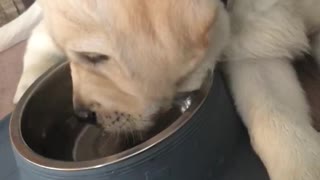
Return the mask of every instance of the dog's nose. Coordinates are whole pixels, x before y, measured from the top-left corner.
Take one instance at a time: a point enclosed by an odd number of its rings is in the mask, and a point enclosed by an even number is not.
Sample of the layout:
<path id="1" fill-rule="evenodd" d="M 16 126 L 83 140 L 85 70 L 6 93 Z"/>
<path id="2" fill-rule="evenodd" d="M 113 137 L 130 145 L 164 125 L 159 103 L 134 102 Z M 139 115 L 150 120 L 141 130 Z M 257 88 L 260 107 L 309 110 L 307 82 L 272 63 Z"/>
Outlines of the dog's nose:
<path id="1" fill-rule="evenodd" d="M 89 116 L 91 112 L 85 105 L 84 107 L 84 104 L 78 100 L 79 99 L 74 97 L 73 102 L 73 107 L 75 115 L 80 118 L 85 119 L 89 118 Z"/>
<path id="2" fill-rule="evenodd" d="M 79 121 L 92 124 L 96 124 L 96 116 L 95 112 L 92 111 L 86 106 L 84 104 L 77 96 L 74 96 L 73 99 L 73 103 L 74 115 L 76 116 Z"/>
<path id="3" fill-rule="evenodd" d="M 96 121 L 96 114 L 93 112 L 87 109 L 84 109 L 83 107 L 76 105 L 74 105 L 74 113 L 75 115 L 79 121 L 80 122 L 88 123 L 90 124 L 94 124 L 98 123 Z"/>
<path id="4" fill-rule="evenodd" d="M 74 106 L 74 112 L 76 116 L 80 118 L 85 119 L 89 118 L 89 117 L 91 113 L 91 111 L 87 109 L 81 108 L 83 107 Z"/>

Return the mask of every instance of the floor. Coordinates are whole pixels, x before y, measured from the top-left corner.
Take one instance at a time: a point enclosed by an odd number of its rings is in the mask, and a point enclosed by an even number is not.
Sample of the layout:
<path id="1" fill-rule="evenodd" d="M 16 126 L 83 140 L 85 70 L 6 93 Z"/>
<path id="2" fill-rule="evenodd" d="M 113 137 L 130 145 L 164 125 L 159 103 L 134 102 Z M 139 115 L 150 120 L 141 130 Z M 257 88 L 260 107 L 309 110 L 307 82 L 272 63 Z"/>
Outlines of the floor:
<path id="1" fill-rule="evenodd" d="M 0 119 L 2 119 L 5 115 L 9 113 L 13 110 L 14 106 L 12 103 L 13 98 L 15 91 L 22 69 L 22 59 L 25 47 L 25 42 L 23 42 L 11 48 L 6 51 L 0 53 Z"/>

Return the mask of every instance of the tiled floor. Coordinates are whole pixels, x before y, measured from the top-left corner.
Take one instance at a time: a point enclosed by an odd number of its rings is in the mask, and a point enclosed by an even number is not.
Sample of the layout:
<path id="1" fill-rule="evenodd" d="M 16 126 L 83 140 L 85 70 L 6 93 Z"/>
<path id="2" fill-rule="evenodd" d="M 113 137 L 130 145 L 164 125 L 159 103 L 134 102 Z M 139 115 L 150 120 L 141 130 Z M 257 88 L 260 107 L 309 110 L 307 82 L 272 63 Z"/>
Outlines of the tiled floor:
<path id="1" fill-rule="evenodd" d="M 25 43 L 23 42 L 11 48 L 4 52 L 0 52 L 0 119 L 1 119 L 7 114 L 12 111 L 13 107 L 12 101 L 19 78 L 21 73 L 22 67 L 22 59 L 25 47 Z"/>

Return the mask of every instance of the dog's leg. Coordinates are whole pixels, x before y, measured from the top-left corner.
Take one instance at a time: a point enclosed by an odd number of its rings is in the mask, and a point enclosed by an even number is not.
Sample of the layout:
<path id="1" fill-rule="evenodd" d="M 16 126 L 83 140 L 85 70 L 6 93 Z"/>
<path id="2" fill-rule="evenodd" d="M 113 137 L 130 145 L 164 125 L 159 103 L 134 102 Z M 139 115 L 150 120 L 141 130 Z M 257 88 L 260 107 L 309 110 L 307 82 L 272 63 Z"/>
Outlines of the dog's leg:
<path id="1" fill-rule="evenodd" d="M 294 70 L 290 63 L 286 61 L 276 60 L 270 60 L 268 61 L 255 61 L 229 62 L 227 66 L 227 71 L 229 75 L 232 90 L 238 110 L 243 119 L 244 123 L 248 129 L 253 147 L 265 165 L 272 180 L 320 180 L 320 137 L 311 124 L 311 119 L 309 116 L 309 109 L 302 89 L 299 84 Z"/>
<path id="2" fill-rule="evenodd" d="M 46 28 L 43 23 L 40 23 L 34 30 L 28 42 L 26 51 L 24 56 L 23 69 L 22 75 L 19 82 L 13 102 L 17 103 L 27 89 L 38 77 L 55 64 L 63 60 L 64 59 L 63 54 L 56 46 L 47 32 Z"/>

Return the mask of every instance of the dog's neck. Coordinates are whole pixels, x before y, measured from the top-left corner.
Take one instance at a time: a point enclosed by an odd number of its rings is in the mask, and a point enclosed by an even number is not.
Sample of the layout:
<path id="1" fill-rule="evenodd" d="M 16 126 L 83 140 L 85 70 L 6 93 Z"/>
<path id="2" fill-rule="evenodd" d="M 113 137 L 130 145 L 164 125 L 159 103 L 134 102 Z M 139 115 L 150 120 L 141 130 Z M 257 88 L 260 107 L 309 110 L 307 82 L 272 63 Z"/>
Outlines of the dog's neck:
<path id="1" fill-rule="evenodd" d="M 220 60 L 220 55 L 227 44 L 229 40 L 230 30 L 229 17 L 224 7 L 223 3 L 220 2 L 219 5 L 216 22 L 214 24 L 211 28 L 209 36 L 209 46 L 207 50 L 206 54 L 200 65 L 185 79 L 183 84 L 178 88 L 178 93 L 185 92 L 190 92 L 196 90 L 200 88 L 209 70 L 213 71 L 217 62 Z"/>

